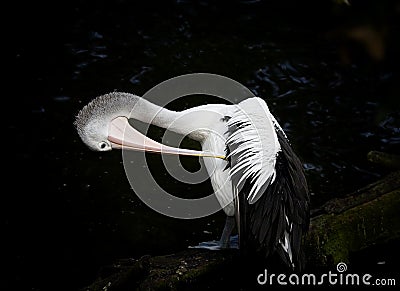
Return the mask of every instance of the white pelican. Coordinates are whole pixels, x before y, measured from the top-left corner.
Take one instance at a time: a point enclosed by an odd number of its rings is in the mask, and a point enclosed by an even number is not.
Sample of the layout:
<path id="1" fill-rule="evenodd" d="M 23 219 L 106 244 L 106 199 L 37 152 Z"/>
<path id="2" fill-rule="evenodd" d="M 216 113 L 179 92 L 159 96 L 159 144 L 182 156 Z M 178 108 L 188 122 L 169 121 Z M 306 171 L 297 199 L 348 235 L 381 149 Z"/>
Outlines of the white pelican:
<path id="1" fill-rule="evenodd" d="M 302 235 L 307 231 L 309 223 L 309 195 L 306 181 L 300 161 L 292 150 L 285 134 L 263 100 L 257 97 L 249 98 L 235 105 L 209 104 L 177 112 L 166 109 L 151 103 L 138 96 L 127 93 L 113 92 L 95 98 L 78 113 L 75 124 L 82 140 L 91 149 L 97 151 L 108 151 L 114 148 L 125 148 L 137 150 L 182 155 L 203 156 L 216 197 L 227 215 L 227 220 L 219 243 L 222 248 L 229 246 L 230 235 L 235 225 L 235 217 L 238 230 L 241 249 L 254 249 L 268 257 L 276 251 L 285 263 L 292 268 L 300 269 L 303 263 L 301 252 Z M 165 146 L 142 135 L 127 123 L 132 107 L 134 109 L 132 118 L 177 132 L 200 142 L 203 151 L 189 150 Z"/>

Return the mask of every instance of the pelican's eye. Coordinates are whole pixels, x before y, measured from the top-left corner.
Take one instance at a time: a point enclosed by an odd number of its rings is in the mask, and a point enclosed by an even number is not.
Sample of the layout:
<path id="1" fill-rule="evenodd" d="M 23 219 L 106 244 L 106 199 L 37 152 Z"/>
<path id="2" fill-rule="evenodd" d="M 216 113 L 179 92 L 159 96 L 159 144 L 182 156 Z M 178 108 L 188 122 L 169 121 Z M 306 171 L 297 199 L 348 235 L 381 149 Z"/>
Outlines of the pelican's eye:
<path id="1" fill-rule="evenodd" d="M 99 148 L 102 150 L 104 150 L 109 147 L 109 144 L 107 142 L 103 141 L 99 143 Z"/>

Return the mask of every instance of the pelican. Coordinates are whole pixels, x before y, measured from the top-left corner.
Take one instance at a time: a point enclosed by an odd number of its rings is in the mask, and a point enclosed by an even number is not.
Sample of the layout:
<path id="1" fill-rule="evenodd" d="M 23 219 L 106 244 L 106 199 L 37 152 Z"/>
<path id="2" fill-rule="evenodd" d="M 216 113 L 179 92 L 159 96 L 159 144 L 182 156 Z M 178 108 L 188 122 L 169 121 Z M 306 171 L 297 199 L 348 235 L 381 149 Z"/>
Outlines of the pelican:
<path id="1" fill-rule="evenodd" d="M 138 96 L 129 93 L 113 92 L 95 98 L 78 113 L 75 123 L 79 136 L 88 147 L 95 151 L 107 151 L 120 148 L 167 154 L 197 156 L 203 157 L 204 163 L 209 174 L 215 195 L 227 216 L 225 225 L 219 244 L 221 248 L 229 247 L 230 236 L 235 226 L 238 228 L 240 249 L 252 249 L 268 257 L 275 253 L 292 269 L 300 269 L 304 263 L 301 248 L 302 237 L 309 227 L 309 193 L 301 162 L 293 151 L 286 135 L 263 99 L 256 97 L 249 98 L 237 104 L 230 105 L 218 104 L 211 104 L 200 106 L 177 112 L 156 105 Z M 155 125 L 187 136 L 201 143 L 202 151 L 184 149 L 166 146 L 148 138 L 129 125 L 128 118 L 133 118 L 146 123 Z"/>

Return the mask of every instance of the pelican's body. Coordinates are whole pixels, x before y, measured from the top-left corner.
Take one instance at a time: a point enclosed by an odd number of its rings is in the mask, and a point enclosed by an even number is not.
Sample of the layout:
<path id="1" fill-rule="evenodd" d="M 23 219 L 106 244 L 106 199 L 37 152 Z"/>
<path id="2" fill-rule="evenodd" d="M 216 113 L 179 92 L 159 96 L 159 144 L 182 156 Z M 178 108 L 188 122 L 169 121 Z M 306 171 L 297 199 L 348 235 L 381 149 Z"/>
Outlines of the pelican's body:
<path id="1" fill-rule="evenodd" d="M 258 98 L 249 98 L 236 105 L 210 104 L 192 108 L 179 112 L 171 111 L 153 104 L 133 94 L 115 92 L 98 97 L 82 109 L 77 117 L 76 124 L 80 137 L 92 149 L 101 151 L 124 147 L 136 150 L 185 155 L 202 156 L 216 196 L 228 218 L 220 242 L 221 247 L 228 247 L 229 237 L 235 225 L 235 216 L 240 238 L 240 248 L 251 247 L 260 250 L 267 256 L 276 251 L 290 267 L 301 267 L 300 244 L 302 234 L 307 230 L 309 221 L 309 197 L 306 182 L 300 162 L 290 147 L 286 136 L 262 99 Z M 150 123 L 187 136 L 201 143 L 202 151 L 193 151 L 163 146 L 145 137 L 127 125 L 127 118 L 134 118 L 146 123 Z"/>

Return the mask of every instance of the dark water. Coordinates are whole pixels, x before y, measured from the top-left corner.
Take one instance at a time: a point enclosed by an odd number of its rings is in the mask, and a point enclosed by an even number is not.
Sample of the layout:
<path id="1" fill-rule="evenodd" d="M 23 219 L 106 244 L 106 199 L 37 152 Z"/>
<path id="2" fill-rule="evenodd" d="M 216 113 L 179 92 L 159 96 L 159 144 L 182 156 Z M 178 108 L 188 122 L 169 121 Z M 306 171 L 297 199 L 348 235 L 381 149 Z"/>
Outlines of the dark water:
<path id="1" fill-rule="evenodd" d="M 91 282 L 101 266 L 121 257 L 138 257 L 145 254 L 164 254 L 180 250 L 200 241 L 219 238 L 224 218 L 222 212 L 199 220 L 185 221 L 168 218 L 154 212 L 142 204 L 131 190 L 123 170 L 121 152 L 101 153 L 90 152 L 79 139 L 72 124 L 78 110 L 95 96 L 114 90 L 121 90 L 141 95 L 160 82 L 179 75 L 196 72 L 216 73 L 235 79 L 266 100 L 271 110 L 283 127 L 304 164 L 311 190 L 313 208 L 332 198 L 346 194 L 385 175 L 389 170 L 370 164 L 365 157 L 370 149 L 399 154 L 400 140 L 398 66 L 399 41 L 393 36 L 399 33 L 397 22 L 399 15 L 397 2 L 354 2 L 350 8 L 325 1 L 265 3 L 261 1 L 235 1 L 216 5 L 205 1 L 172 1 L 137 3 L 122 1 L 72 1 L 43 5 L 35 3 L 12 7 L 15 18 L 9 25 L 7 39 L 14 51 L 11 57 L 14 65 L 10 73 L 14 78 L 9 95 L 10 106 L 6 113 L 6 144 L 12 146 L 12 153 L 5 152 L 11 189 L 3 191 L 5 253 L 8 288 L 24 290 L 74 290 Z M 378 59 L 361 43 L 346 36 L 346 30 L 356 25 L 377 27 L 384 32 L 384 55 Z M 194 189 L 163 181 L 178 194 L 211 192 L 210 186 L 207 182 Z M 217 100 L 188 97 L 170 106 L 177 110 Z M 149 155 L 149 161 L 156 169 L 160 164 L 160 158 Z M 189 168 L 197 168 L 197 161 L 187 162 Z"/>

